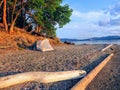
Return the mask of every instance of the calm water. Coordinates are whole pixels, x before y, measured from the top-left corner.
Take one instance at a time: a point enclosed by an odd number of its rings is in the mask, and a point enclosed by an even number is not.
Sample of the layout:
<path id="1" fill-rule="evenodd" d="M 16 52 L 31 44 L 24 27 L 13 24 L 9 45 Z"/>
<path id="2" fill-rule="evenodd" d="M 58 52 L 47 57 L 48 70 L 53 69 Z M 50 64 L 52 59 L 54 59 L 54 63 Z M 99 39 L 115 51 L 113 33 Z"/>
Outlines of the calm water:
<path id="1" fill-rule="evenodd" d="M 74 42 L 73 40 L 73 43 L 78 44 L 116 44 L 120 45 L 120 40 L 102 40 L 104 41 L 100 40 L 102 41 L 99 40 L 97 41 L 76 41 Z"/>

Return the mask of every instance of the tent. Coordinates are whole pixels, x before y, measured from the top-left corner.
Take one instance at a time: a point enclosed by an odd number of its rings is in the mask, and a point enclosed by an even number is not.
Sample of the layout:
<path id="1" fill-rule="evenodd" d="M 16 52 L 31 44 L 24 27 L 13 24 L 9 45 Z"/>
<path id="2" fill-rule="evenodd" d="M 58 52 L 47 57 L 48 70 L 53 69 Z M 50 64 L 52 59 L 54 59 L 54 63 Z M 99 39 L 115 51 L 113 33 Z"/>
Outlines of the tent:
<path id="1" fill-rule="evenodd" d="M 45 51 L 50 51 L 54 50 L 52 46 L 50 44 L 49 40 L 47 39 L 43 40 L 40 40 L 36 42 L 36 49 L 44 52 Z"/>

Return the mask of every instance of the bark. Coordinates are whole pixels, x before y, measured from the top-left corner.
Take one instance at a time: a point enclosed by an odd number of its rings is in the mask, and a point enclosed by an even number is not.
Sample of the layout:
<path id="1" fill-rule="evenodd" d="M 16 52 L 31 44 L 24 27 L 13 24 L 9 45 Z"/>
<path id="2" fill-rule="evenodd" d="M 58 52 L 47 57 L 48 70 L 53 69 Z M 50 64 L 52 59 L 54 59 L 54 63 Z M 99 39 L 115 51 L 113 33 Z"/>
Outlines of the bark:
<path id="1" fill-rule="evenodd" d="M 22 5 L 21 9 L 19 9 L 15 17 L 11 23 L 10 30 L 9 32 L 12 33 L 14 32 L 13 28 L 14 28 L 15 23 L 23 8 L 24 8 L 27 3 L 26 1 L 26 4 L 23 5 Z M 22 1 L 21 5 L 22 4 L 23 4 L 23 0 Z M 16 7 L 16 2 L 15 5 Z M 13 8 L 15 9 L 15 7 Z M 15 1 L 16 1 L 17 0 L 15 0 Z M 14 10 L 14 11 L 15 11 L 16 10 Z"/>
<path id="2" fill-rule="evenodd" d="M 37 25 L 35 29 L 36 33 L 38 33 L 42 30 L 42 26 L 38 25 Z"/>
<path id="3" fill-rule="evenodd" d="M 3 0 L 4 4 L 3 11 L 3 23 L 5 27 L 5 31 L 8 31 L 8 26 L 6 16 L 6 4 L 7 6 L 6 1 L 7 0 Z"/>
<path id="4" fill-rule="evenodd" d="M 12 11 L 12 15 L 11 22 L 13 22 L 14 15 L 16 4 L 17 0 L 14 0 L 13 10 Z"/>
<path id="5" fill-rule="evenodd" d="M 32 81 L 37 81 L 41 83 L 48 83 L 60 81 L 72 79 L 84 77 L 86 74 L 87 73 L 83 70 L 76 70 L 72 71 L 68 71 L 54 72 L 30 72 L 22 73 L 14 75 L 4 76 L 6 77 L 0 77 L 0 89 L 3 88 L 4 88 L 18 84 L 19 84 Z"/>
<path id="6" fill-rule="evenodd" d="M 20 14 L 20 13 L 23 8 L 19 9 L 19 10 L 16 15 L 14 19 L 11 23 L 10 30 L 10 34 L 14 32 L 13 28 L 14 28 L 15 23 L 17 19 Z"/>

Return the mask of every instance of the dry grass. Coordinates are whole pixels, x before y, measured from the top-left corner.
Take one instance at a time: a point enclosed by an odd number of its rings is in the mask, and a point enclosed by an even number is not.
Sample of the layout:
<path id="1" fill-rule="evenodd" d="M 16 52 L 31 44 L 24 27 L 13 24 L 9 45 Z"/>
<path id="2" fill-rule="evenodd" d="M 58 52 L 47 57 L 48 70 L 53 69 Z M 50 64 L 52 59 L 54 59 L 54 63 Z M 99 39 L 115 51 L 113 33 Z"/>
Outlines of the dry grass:
<path id="1" fill-rule="evenodd" d="M 9 47 L 16 48 L 22 47 L 25 48 L 32 45 L 33 44 L 38 40 L 42 40 L 46 38 L 45 37 L 39 36 L 35 36 L 31 35 L 23 30 L 18 28 L 15 28 L 15 32 L 11 34 L 7 33 L 3 31 L 0 31 L 0 47 L 5 47 L 3 48 L 7 47 L 5 48 Z M 61 44 L 59 39 L 57 38 L 52 39 L 48 38 L 50 42 L 53 46 L 56 45 L 60 45 Z"/>

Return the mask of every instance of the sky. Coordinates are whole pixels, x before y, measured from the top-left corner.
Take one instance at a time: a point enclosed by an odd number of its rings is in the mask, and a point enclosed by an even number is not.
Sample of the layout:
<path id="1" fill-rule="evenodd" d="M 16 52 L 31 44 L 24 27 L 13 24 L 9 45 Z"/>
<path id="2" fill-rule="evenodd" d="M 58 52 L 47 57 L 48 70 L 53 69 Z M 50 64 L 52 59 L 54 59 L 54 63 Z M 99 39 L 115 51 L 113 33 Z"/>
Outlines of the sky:
<path id="1" fill-rule="evenodd" d="M 113 35 L 120 35 L 120 1 L 118 0 L 64 0 L 63 4 L 68 4 L 73 10 L 71 17 L 70 16 L 71 20 L 67 25 L 66 24 L 63 28 L 57 29 L 57 36 L 60 38 L 67 38 L 78 39 L 82 39 L 94 37 L 110 36 Z"/>

